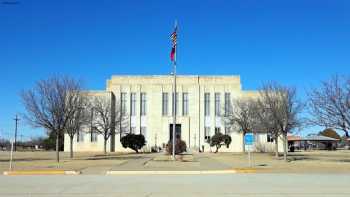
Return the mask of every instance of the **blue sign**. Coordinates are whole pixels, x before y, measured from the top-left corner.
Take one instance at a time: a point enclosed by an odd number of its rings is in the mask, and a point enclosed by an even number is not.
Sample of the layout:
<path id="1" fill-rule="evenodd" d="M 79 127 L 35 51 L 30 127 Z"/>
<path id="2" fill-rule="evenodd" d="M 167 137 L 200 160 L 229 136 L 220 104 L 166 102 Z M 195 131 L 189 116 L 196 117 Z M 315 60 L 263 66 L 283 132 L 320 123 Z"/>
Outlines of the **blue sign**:
<path id="1" fill-rule="evenodd" d="M 253 145 L 254 141 L 254 137 L 253 133 L 246 133 L 244 137 L 245 145 Z"/>

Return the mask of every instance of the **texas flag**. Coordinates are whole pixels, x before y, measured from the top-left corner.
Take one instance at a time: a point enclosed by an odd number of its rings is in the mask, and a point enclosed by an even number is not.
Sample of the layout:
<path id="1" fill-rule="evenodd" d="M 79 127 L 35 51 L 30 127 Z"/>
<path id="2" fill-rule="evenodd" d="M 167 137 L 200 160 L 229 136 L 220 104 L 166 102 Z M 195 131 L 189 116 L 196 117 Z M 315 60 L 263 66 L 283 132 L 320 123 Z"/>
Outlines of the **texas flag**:
<path id="1" fill-rule="evenodd" d="M 177 38 L 177 22 L 175 25 L 175 28 L 172 34 L 171 33 L 172 47 L 170 55 L 171 61 L 176 61 L 176 54 Z"/>

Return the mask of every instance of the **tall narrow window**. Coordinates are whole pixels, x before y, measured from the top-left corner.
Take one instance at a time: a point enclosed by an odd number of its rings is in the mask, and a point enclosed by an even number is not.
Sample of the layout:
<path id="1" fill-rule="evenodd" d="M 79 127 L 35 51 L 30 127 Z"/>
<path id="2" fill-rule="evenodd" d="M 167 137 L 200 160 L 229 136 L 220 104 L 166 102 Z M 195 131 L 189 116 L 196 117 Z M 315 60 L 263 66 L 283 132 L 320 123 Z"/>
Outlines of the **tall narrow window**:
<path id="1" fill-rule="evenodd" d="M 136 93 L 131 93 L 130 98 L 130 116 L 136 116 Z"/>
<path id="2" fill-rule="evenodd" d="M 215 116 L 220 116 L 221 114 L 220 98 L 220 93 L 215 93 Z"/>
<path id="3" fill-rule="evenodd" d="M 147 102 L 146 97 L 146 93 L 141 93 L 141 116 L 145 116 L 146 114 L 146 113 L 147 107 L 146 109 Z"/>
<path id="4" fill-rule="evenodd" d="M 176 115 L 178 115 L 178 111 L 179 107 L 178 102 L 178 93 L 176 93 L 176 99 L 174 99 L 174 93 L 172 93 L 172 101 L 174 102 L 175 100 L 176 104 L 176 110 L 174 110 L 174 105 L 172 102 L 172 112 L 174 115 L 174 111 Z"/>
<path id="5" fill-rule="evenodd" d="M 163 116 L 167 116 L 168 114 L 168 93 L 163 93 L 162 96 L 162 114 Z"/>
<path id="6" fill-rule="evenodd" d="M 91 134 L 91 142 L 97 142 L 97 135 L 96 131 L 93 131 Z"/>
<path id="7" fill-rule="evenodd" d="M 183 101 L 183 107 L 182 105 L 183 116 L 187 116 L 188 114 L 188 93 L 183 93 L 183 99 L 182 97 Z"/>
<path id="8" fill-rule="evenodd" d="M 221 128 L 219 127 L 215 127 L 215 134 L 220 133 L 221 132 Z"/>
<path id="9" fill-rule="evenodd" d="M 210 116 L 210 93 L 205 93 L 204 96 L 204 110 L 205 116 Z"/>
<path id="10" fill-rule="evenodd" d="M 121 115 L 124 116 L 126 115 L 126 94 L 127 93 L 123 92 L 121 94 Z"/>
<path id="11" fill-rule="evenodd" d="M 91 108 L 90 121 L 90 142 L 97 142 L 97 132 L 95 131 L 96 129 L 97 128 L 93 126 L 94 110 L 94 108 Z"/>
<path id="12" fill-rule="evenodd" d="M 210 127 L 205 127 L 204 130 L 204 138 L 207 140 L 211 139 L 210 138 Z"/>
<path id="13" fill-rule="evenodd" d="M 231 106 L 230 93 L 226 92 L 225 95 L 225 116 L 229 115 L 231 112 Z"/>

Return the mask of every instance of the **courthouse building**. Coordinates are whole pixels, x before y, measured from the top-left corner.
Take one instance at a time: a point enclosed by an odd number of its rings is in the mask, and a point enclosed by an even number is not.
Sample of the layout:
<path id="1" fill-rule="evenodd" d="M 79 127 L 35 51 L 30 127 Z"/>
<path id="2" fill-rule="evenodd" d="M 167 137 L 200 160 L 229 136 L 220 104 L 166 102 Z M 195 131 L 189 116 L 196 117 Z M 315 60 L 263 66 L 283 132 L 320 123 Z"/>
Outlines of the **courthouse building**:
<path id="1" fill-rule="evenodd" d="M 173 76 L 169 75 L 133 76 L 126 75 L 124 76 L 112 76 L 107 82 L 105 91 L 89 91 L 85 93 L 89 98 L 98 97 L 103 97 L 111 102 L 111 108 L 121 112 L 123 122 L 112 126 L 116 135 L 109 137 L 107 151 L 131 151 L 123 148 L 120 142 L 120 137 L 128 133 L 140 133 L 144 135 L 146 140 L 146 145 L 143 151 L 148 151 L 153 147 L 157 147 L 164 148 L 167 143 L 172 137 L 173 118 L 172 113 L 176 112 L 176 136 L 180 136 L 186 143 L 189 150 L 197 151 L 200 149 L 208 152 L 215 149 L 210 147 L 206 140 L 218 132 L 231 135 L 232 141 L 229 148 L 223 147 L 219 151 L 234 152 L 242 152 L 243 135 L 237 127 L 230 127 L 226 125 L 223 116 L 230 108 L 234 107 L 232 104 L 235 99 L 241 98 L 245 99 L 258 97 L 258 91 L 253 91 L 243 90 L 239 76 L 209 76 L 183 75 L 177 76 L 177 82 L 176 109 L 173 109 L 172 103 L 174 99 L 173 92 Z M 74 146 L 73 147 L 74 151 L 103 151 L 104 140 L 102 135 L 97 134 L 87 125 L 75 138 Z M 255 149 L 258 151 L 273 151 L 273 146 L 272 139 L 267 133 L 257 133 L 255 136 Z M 69 151 L 69 137 L 65 135 L 65 151 Z"/>

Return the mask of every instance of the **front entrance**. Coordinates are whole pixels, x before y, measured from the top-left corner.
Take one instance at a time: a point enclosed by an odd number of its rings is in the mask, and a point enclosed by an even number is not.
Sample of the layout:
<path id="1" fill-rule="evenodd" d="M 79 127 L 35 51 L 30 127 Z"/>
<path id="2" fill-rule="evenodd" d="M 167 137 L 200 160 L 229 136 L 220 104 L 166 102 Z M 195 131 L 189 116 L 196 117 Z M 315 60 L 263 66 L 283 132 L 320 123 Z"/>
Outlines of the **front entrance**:
<path id="1" fill-rule="evenodd" d="M 177 139 L 181 139 L 181 124 L 176 124 L 175 131 L 176 140 Z M 172 141 L 173 133 L 173 124 L 170 124 L 169 127 L 169 136 L 170 136 L 169 140 Z"/>

